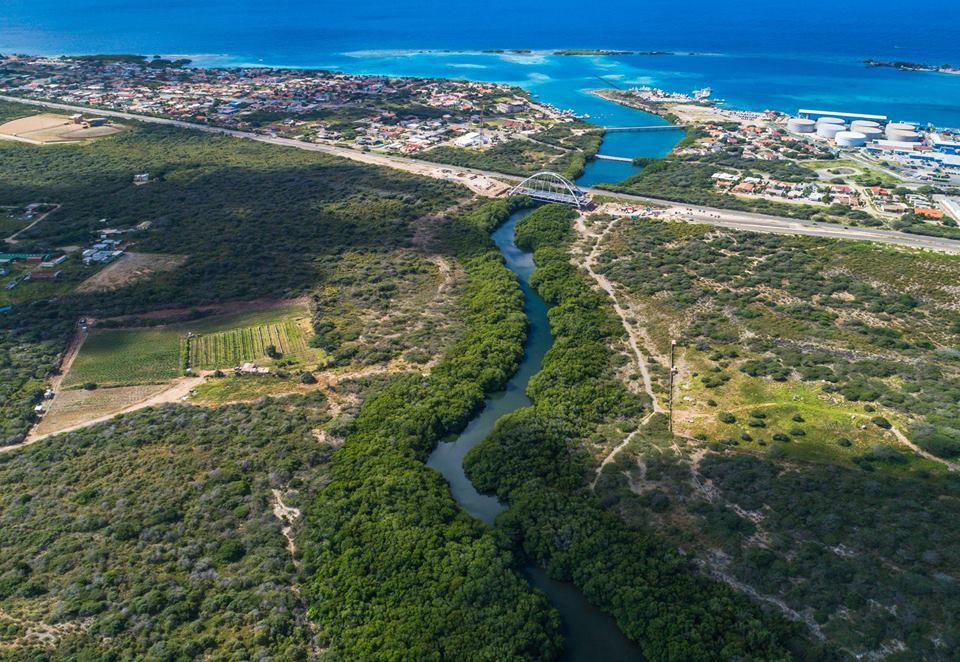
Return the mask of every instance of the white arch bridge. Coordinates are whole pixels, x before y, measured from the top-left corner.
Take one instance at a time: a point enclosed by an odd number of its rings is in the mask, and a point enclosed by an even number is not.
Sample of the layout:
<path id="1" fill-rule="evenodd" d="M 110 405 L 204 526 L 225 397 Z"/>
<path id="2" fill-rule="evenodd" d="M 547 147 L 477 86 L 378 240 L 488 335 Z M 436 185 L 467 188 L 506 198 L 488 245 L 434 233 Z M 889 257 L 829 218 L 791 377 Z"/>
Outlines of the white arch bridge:
<path id="1" fill-rule="evenodd" d="M 581 209 L 589 205 L 590 201 L 586 193 L 579 189 L 576 185 L 557 173 L 547 171 L 543 171 L 530 176 L 509 190 L 509 195 L 525 195 L 537 201 L 552 203 L 562 203 L 571 205 Z"/>

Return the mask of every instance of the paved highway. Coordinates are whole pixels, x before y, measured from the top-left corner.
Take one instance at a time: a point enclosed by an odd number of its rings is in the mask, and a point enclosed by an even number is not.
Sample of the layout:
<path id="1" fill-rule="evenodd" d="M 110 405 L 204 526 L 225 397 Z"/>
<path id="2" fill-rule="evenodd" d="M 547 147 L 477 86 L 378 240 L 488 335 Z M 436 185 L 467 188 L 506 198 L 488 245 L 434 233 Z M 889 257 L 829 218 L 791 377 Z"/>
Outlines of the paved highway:
<path id="1" fill-rule="evenodd" d="M 621 199 L 625 201 L 668 208 L 667 218 L 707 224 L 739 230 L 779 234 L 802 235 L 830 238 L 862 240 L 899 246 L 943 252 L 960 253 L 960 240 L 929 237 L 873 228 L 851 227 L 759 214 L 681 204 L 647 197 L 616 193 L 600 189 L 582 188 L 589 194 Z M 408 158 L 264 135 L 163 118 L 0 95 L 2 100 L 67 111 L 87 113 L 94 112 L 98 115 L 172 126 L 329 154 L 365 163 L 384 166 L 437 178 L 450 179 L 443 171 L 464 172 L 511 182 L 521 181 L 519 177 L 491 171 L 453 166 Z"/>

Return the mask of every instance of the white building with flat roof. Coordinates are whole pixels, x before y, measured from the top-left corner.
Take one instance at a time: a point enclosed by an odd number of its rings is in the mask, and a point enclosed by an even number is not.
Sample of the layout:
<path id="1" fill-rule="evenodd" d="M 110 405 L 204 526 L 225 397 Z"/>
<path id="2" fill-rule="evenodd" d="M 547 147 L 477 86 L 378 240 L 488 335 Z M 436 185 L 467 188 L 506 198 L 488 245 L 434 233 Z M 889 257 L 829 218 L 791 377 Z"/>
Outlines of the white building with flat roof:
<path id="1" fill-rule="evenodd" d="M 458 147 L 464 148 L 469 147 L 478 146 L 486 143 L 487 139 L 478 132 L 470 132 L 461 136 L 454 141 L 454 144 Z"/>

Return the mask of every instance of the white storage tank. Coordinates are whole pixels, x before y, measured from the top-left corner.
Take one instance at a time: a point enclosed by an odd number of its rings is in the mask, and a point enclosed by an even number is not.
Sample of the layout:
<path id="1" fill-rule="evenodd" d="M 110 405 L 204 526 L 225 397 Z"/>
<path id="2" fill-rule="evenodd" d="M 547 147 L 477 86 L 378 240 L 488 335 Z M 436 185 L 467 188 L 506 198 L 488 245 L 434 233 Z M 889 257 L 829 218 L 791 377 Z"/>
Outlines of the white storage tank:
<path id="1" fill-rule="evenodd" d="M 880 129 L 880 123 L 870 120 L 856 120 L 851 123 L 850 128 L 854 131 L 861 131 L 864 129 Z"/>
<path id="2" fill-rule="evenodd" d="M 840 125 L 842 126 L 846 124 L 844 120 L 840 118 L 832 117 L 820 117 L 816 122 L 817 126 L 827 124 Z"/>
<path id="3" fill-rule="evenodd" d="M 854 131 L 841 131 L 835 135 L 836 144 L 841 147 L 861 147 L 865 145 L 866 141 L 866 137 L 863 133 Z"/>
<path id="4" fill-rule="evenodd" d="M 878 127 L 855 127 L 851 126 L 851 129 L 859 133 L 861 133 L 865 136 L 867 141 L 878 140 L 884 138 L 884 133 L 882 129 Z"/>
<path id="5" fill-rule="evenodd" d="M 885 129 L 888 136 L 893 132 L 912 132 L 916 131 L 916 125 L 908 123 L 896 122 L 887 124 Z"/>
<path id="6" fill-rule="evenodd" d="M 815 132 L 816 125 L 813 120 L 802 118 L 790 118 L 787 123 L 787 128 L 789 132 L 799 134 L 807 134 Z"/>
<path id="7" fill-rule="evenodd" d="M 843 125 L 831 124 L 821 124 L 817 126 L 816 133 L 818 137 L 829 139 L 834 139 L 838 133 L 843 132 L 845 128 Z"/>
<path id="8" fill-rule="evenodd" d="M 920 134 L 915 131 L 909 130 L 887 130 L 886 134 L 887 138 L 894 141 L 915 143 L 920 142 L 922 138 Z"/>

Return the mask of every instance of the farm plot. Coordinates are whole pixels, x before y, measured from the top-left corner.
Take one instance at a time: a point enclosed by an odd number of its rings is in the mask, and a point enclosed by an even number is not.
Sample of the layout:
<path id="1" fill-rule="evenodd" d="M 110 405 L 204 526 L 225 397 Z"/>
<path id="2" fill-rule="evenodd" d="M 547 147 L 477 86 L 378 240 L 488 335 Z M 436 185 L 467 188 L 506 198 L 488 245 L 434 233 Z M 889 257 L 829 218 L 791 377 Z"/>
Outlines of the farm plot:
<path id="1" fill-rule="evenodd" d="M 93 331 L 84 343 L 69 372 L 63 379 L 63 388 L 80 386 L 86 383 L 94 383 L 101 386 L 163 383 L 179 376 L 180 341 L 179 334 L 170 330 L 136 329 L 138 330 Z"/>
<path id="2" fill-rule="evenodd" d="M 266 347 L 271 344 L 283 358 L 294 362 L 320 359 L 321 351 L 309 347 L 310 327 L 307 307 L 301 303 L 265 306 L 234 314 L 218 316 L 186 323 L 149 328 L 106 330 L 92 330 L 62 384 L 63 388 L 76 388 L 87 383 L 95 383 L 99 386 L 112 386 L 165 383 L 181 375 L 184 367 L 188 365 L 199 370 L 231 367 L 247 361 L 267 362 Z"/>
<path id="3" fill-rule="evenodd" d="M 193 369 L 212 369 L 230 367 L 248 361 L 267 359 L 267 346 L 273 346 L 281 358 L 306 361 L 318 359 L 318 352 L 307 344 L 308 332 L 304 327 L 305 320 L 287 320 L 279 322 L 261 324 L 201 335 L 192 335 L 189 339 L 189 362 Z"/>

